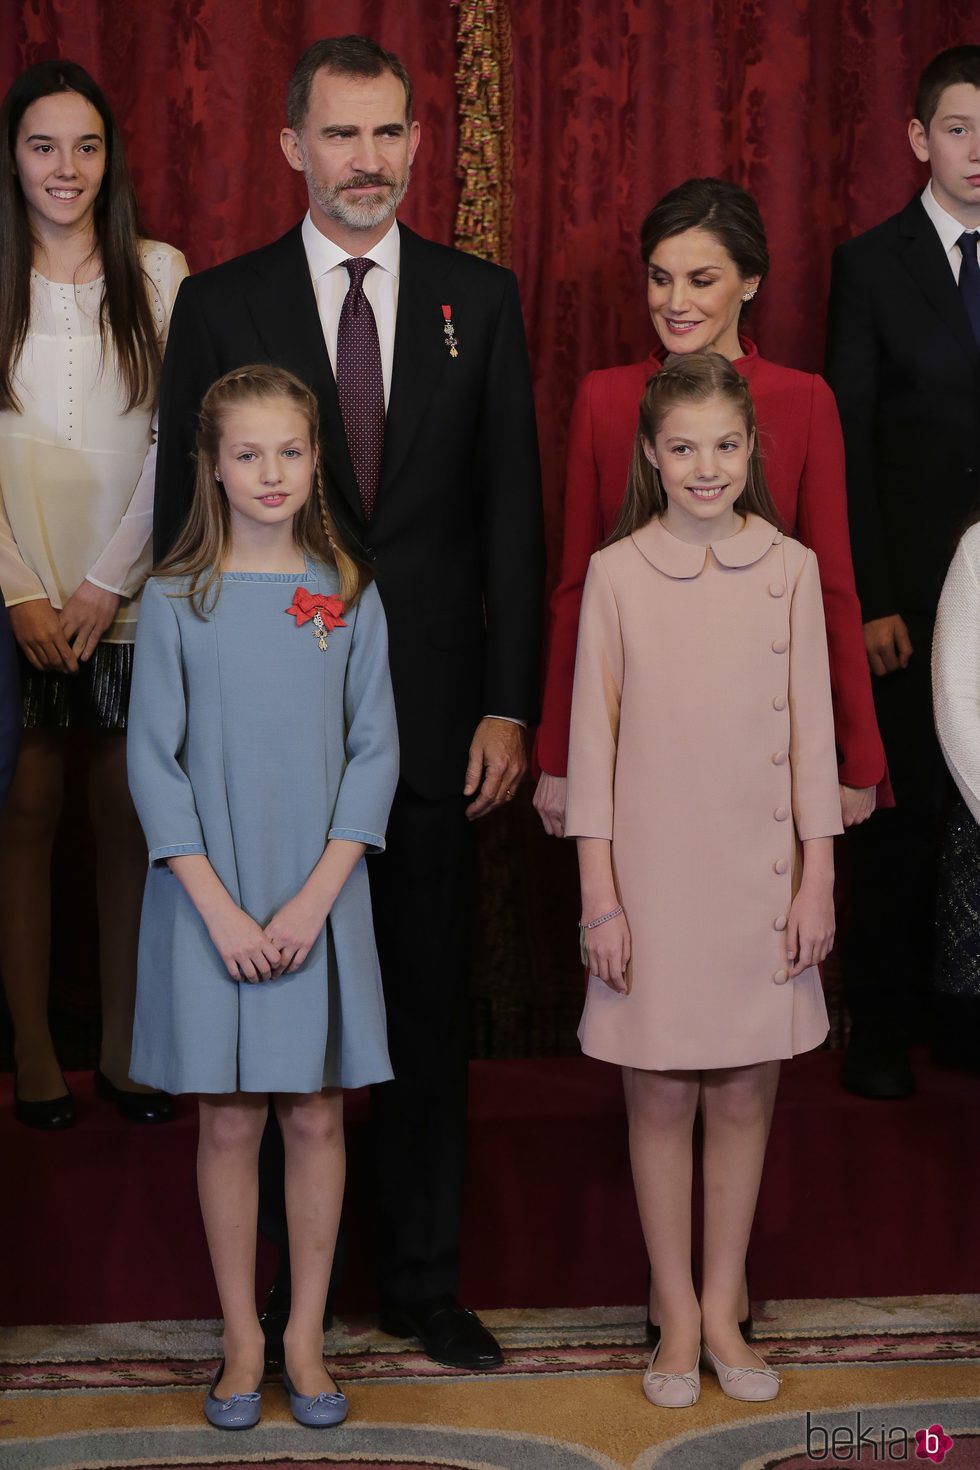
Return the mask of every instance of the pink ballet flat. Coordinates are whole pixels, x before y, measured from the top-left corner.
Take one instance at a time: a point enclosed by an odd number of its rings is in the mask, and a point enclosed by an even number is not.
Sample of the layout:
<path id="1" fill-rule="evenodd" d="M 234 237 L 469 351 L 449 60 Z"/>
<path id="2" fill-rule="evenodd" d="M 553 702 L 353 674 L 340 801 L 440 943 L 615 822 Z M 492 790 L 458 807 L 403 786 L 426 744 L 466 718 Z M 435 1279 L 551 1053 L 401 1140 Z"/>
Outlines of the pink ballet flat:
<path id="1" fill-rule="evenodd" d="M 642 1384 L 643 1392 L 648 1401 L 659 1407 L 679 1408 L 692 1406 L 698 1401 L 700 1394 L 699 1364 L 697 1360 L 692 1370 L 686 1373 L 667 1373 L 655 1371 L 654 1365 L 662 1344 L 658 1343 L 643 1378 Z"/>
<path id="2" fill-rule="evenodd" d="M 736 1400 L 748 1402 L 761 1402 L 774 1399 L 778 1394 L 781 1382 L 780 1374 L 766 1365 L 763 1359 L 753 1350 L 753 1355 L 758 1360 L 760 1367 L 731 1368 L 720 1361 L 703 1342 L 702 1345 L 702 1362 L 715 1373 L 722 1391 L 728 1396 Z"/>

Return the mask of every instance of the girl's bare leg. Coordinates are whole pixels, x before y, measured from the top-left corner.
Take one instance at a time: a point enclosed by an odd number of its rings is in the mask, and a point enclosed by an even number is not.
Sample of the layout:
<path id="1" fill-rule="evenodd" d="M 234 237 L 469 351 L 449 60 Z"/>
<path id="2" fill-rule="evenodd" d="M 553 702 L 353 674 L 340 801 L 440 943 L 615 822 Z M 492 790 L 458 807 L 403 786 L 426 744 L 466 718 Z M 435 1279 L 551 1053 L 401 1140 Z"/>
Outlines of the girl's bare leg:
<path id="1" fill-rule="evenodd" d="M 308 1396 L 337 1390 L 323 1363 L 323 1318 L 343 1200 L 345 1176 L 345 1147 L 343 1125 L 343 1093 L 338 1089 L 326 1089 L 318 1094 L 279 1094 L 275 1100 L 285 1148 L 285 1189 L 292 1291 L 289 1318 L 283 1335 L 286 1369 L 298 1393 Z"/>
<path id="2" fill-rule="evenodd" d="M 703 1073 L 702 1103 L 704 1118 L 704 1260 L 701 1304 L 704 1340 L 720 1360 L 731 1367 L 758 1367 L 758 1359 L 743 1341 L 738 1326 L 746 1254 L 756 1205 L 779 1073 L 778 1061 Z"/>
<path id="3" fill-rule="evenodd" d="M 651 1272 L 650 1286 L 647 1304 L 647 1310 L 650 1321 L 655 1325 L 659 1325 L 659 1307 L 657 1298 L 655 1281 Z M 743 1275 L 743 1280 L 739 1300 L 739 1321 L 743 1320 L 750 1315 L 750 1302 L 747 1281 Z M 623 1074 L 627 1114 L 629 1117 L 631 1104 L 631 1069 L 624 1069 Z M 773 1103 L 775 1098 L 775 1090 L 773 1096 Z"/>
<path id="4" fill-rule="evenodd" d="M 656 1365 L 658 1371 L 686 1373 L 697 1363 L 701 1333 L 701 1315 L 692 1279 L 691 1256 L 692 1134 L 698 1103 L 700 1077 L 696 1072 L 660 1072 L 625 1069 L 629 1117 L 631 1162 L 635 1189 L 660 1317 L 661 1342 Z"/>
<path id="5" fill-rule="evenodd" d="M 51 864 L 54 838 L 62 803 L 64 776 L 64 736 L 54 731 L 25 731 L 12 788 L 0 819 L 0 967 L 14 1031 L 18 1092 L 23 1101 L 40 1101 L 58 1097 L 64 1094 L 64 1083 L 51 1036 L 48 1015 L 51 938 Z"/>
<path id="6" fill-rule="evenodd" d="M 267 1114 L 266 1095 L 240 1093 L 200 1096 L 200 1128 L 197 1167 L 199 1197 L 224 1323 L 224 1372 L 214 1391 L 218 1398 L 254 1391 L 262 1380 L 264 1367 L 264 1339 L 256 1308 L 255 1279 L 258 1192 L 258 1152 Z"/>

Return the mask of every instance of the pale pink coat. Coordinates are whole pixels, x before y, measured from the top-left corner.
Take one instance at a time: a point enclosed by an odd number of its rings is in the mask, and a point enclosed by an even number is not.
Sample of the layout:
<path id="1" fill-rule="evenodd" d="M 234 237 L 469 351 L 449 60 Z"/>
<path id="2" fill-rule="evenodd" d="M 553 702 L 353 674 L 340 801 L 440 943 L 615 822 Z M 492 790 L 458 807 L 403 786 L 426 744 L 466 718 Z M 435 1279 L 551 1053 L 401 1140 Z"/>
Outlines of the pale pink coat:
<path id="1" fill-rule="evenodd" d="M 676 539 L 658 520 L 592 556 L 583 598 L 574 683 L 568 775 L 567 835 L 611 839 L 614 875 L 632 935 L 631 989 L 625 998 L 591 978 L 579 1035 L 585 1053 L 613 1063 L 654 1070 L 720 1068 L 788 1057 L 821 1044 L 829 1024 L 816 965 L 789 981 L 784 929 L 799 875 L 799 839 L 830 836 L 842 830 L 827 649 L 818 572 L 814 554 L 752 514 L 739 532 L 706 548 Z"/>

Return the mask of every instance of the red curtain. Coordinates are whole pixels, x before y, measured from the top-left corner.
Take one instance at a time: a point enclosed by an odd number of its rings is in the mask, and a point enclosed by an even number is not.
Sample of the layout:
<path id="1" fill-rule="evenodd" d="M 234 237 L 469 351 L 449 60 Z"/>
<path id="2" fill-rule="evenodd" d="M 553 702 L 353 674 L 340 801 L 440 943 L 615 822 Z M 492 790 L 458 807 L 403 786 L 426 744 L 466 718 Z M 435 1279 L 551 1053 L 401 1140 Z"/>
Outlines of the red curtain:
<path id="1" fill-rule="evenodd" d="M 402 57 L 412 76 L 425 143 L 415 180 L 402 213 L 405 222 L 431 238 L 450 242 L 456 203 L 455 13 L 446 0 L 388 0 L 99 0 L 0 0 L 0 91 L 24 66 L 49 57 L 69 57 L 85 66 L 105 90 L 121 125 L 147 231 L 184 250 L 192 269 L 201 269 L 276 238 L 301 216 L 306 204 L 302 178 L 288 168 L 278 142 L 288 78 L 302 50 L 319 36 L 359 33 L 377 37 Z"/>

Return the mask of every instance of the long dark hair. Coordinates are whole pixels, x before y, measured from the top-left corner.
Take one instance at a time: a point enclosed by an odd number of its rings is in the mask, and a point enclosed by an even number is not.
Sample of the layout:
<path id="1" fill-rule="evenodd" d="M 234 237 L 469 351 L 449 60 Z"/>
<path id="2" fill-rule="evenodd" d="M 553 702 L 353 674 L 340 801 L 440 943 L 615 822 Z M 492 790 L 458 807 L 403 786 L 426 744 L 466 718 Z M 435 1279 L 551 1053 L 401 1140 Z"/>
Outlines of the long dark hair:
<path id="1" fill-rule="evenodd" d="M 224 417 L 228 412 L 249 403 L 280 399 L 305 417 L 311 445 L 315 450 L 319 439 L 319 406 L 314 392 L 287 370 L 262 363 L 234 369 L 212 384 L 202 400 L 196 444 L 196 479 L 191 509 L 172 551 L 153 569 L 153 575 L 188 578 L 186 594 L 195 612 L 202 617 L 213 609 L 219 595 L 221 571 L 231 545 L 231 517 L 226 492 L 217 478 L 217 462 Z M 295 545 L 314 558 L 336 568 L 339 578 L 339 595 L 347 607 L 353 605 L 371 580 L 370 569 L 345 549 L 326 502 L 319 454 L 313 467 L 311 494 L 292 520 Z"/>
<path id="2" fill-rule="evenodd" d="M 757 203 L 752 195 L 735 183 L 711 177 L 689 179 L 664 195 L 653 207 L 643 221 L 640 231 L 640 252 L 644 264 L 648 264 L 655 248 L 664 240 L 694 229 L 700 229 L 713 235 L 730 256 L 743 279 L 758 276 L 761 284 L 768 273 L 770 263 L 766 234 Z"/>
<path id="3" fill-rule="evenodd" d="M 666 512 L 668 503 L 657 468 L 649 462 L 644 451 L 644 441 L 652 446 L 668 412 L 681 403 L 704 403 L 717 396 L 729 401 L 743 420 L 747 434 L 755 439 L 749 459 L 746 485 L 733 507 L 743 514 L 755 513 L 779 529 L 784 529 L 767 486 L 761 458 L 753 401 L 747 381 L 725 357 L 713 351 L 669 355 L 662 369 L 649 378 L 640 404 L 638 429 L 635 438 L 625 500 L 616 525 L 606 545 L 624 538 Z"/>
<path id="4" fill-rule="evenodd" d="M 30 324 L 30 277 L 35 243 L 16 167 L 15 146 L 22 117 L 31 103 L 55 93 L 74 92 L 90 103 L 100 115 L 105 134 L 106 170 L 94 209 L 94 229 L 104 275 L 104 288 L 99 321 L 103 358 L 111 338 L 127 397 L 126 411 L 155 397 L 161 361 L 160 347 L 147 294 L 147 278 L 140 260 L 138 241 L 141 234 L 136 199 L 126 162 L 121 137 L 104 93 L 77 62 L 50 59 L 28 68 L 14 81 L 0 106 L 0 138 L 6 136 L 9 164 L 0 168 L 0 258 L 3 262 L 4 281 L 0 296 L 0 409 L 20 409 L 13 386 L 14 373 Z"/>

